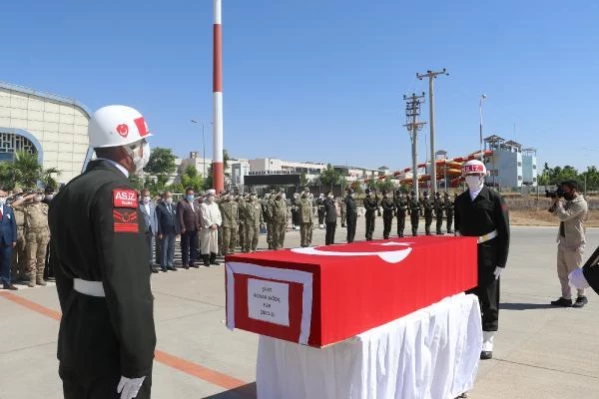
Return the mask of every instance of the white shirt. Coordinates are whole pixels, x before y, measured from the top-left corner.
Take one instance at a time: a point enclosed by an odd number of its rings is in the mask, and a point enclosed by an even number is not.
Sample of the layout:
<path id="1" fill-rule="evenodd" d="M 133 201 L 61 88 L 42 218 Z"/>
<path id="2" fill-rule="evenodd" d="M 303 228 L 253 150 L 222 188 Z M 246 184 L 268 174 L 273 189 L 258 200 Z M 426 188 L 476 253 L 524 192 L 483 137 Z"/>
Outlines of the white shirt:
<path id="1" fill-rule="evenodd" d="M 485 185 L 481 185 L 478 190 L 474 191 L 473 192 L 470 188 L 469 190 L 470 196 L 472 201 L 474 201 L 478 195 L 479 195 L 482 190 L 484 186 Z"/>
<path id="2" fill-rule="evenodd" d="M 125 175 L 125 177 L 129 178 L 129 173 L 125 167 L 124 167 L 120 164 L 112 160 L 104 158 L 96 158 L 96 160 L 99 160 L 108 162 L 114 166 L 119 170 Z"/>
<path id="3" fill-rule="evenodd" d="M 148 215 L 150 215 L 150 204 L 148 203 L 149 204 L 144 204 L 145 209 Z"/>

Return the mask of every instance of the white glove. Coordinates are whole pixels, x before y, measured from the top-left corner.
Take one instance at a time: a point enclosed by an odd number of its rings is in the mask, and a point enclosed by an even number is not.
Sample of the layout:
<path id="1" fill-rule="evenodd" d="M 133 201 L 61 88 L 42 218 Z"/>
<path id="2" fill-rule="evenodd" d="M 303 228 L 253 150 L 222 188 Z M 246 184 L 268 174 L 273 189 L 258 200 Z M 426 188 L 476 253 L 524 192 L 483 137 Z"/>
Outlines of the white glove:
<path id="1" fill-rule="evenodd" d="M 136 398 L 141 387 L 146 377 L 134 378 L 132 379 L 122 376 L 117 388 L 117 393 L 121 394 L 120 399 L 129 399 Z"/>
<path id="2" fill-rule="evenodd" d="M 585 289 L 590 287 L 585 277 L 581 268 L 577 268 L 569 274 L 569 283 L 577 289 Z"/>
<path id="3" fill-rule="evenodd" d="M 495 277 L 496 281 L 500 276 L 502 272 L 504 269 L 504 267 L 501 267 L 497 266 L 494 272 Z"/>

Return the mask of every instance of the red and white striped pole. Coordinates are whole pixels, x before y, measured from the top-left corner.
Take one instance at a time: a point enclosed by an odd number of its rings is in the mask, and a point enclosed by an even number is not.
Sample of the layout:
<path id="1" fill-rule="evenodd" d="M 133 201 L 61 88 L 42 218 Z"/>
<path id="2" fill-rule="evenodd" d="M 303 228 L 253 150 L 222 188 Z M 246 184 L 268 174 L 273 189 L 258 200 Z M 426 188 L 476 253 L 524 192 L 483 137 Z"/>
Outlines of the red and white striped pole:
<path id="1" fill-rule="evenodd" d="M 214 0 L 213 52 L 213 161 L 212 165 L 213 179 L 213 187 L 219 194 L 224 188 L 223 140 L 223 104 L 222 89 L 223 89 L 222 78 L 222 0 Z"/>

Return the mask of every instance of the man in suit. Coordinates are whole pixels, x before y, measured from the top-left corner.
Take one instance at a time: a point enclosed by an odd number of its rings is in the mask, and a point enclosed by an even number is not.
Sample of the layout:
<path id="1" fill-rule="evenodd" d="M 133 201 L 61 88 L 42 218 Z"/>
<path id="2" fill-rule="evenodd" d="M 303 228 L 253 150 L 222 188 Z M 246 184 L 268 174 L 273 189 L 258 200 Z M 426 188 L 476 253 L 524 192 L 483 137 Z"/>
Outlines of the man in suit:
<path id="1" fill-rule="evenodd" d="M 144 218 L 146 229 L 145 231 L 149 254 L 149 267 L 153 273 L 158 273 L 158 269 L 154 265 L 153 259 L 154 257 L 154 250 L 155 238 L 158 233 L 158 223 L 155 204 L 151 200 L 149 189 L 142 189 L 141 195 L 140 210 Z"/>
<path id="2" fill-rule="evenodd" d="M 169 270 L 176 271 L 174 264 L 175 240 L 180 231 L 179 223 L 177 217 L 176 208 L 173 204 L 172 192 L 165 192 L 162 200 L 157 206 L 158 232 L 158 238 L 160 242 L 160 265 L 163 272 Z"/>
<path id="3" fill-rule="evenodd" d="M 197 259 L 197 252 L 198 248 L 196 239 L 200 228 L 200 208 L 195 201 L 195 193 L 193 188 L 189 187 L 186 190 L 186 194 L 185 198 L 178 202 L 176 211 L 179 221 L 181 237 L 181 250 L 182 254 L 183 268 L 188 269 L 191 267 L 200 267 L 194 263 Z"/>
<path id="4" fill-rule="evenodd" d="M 11 282 L 11 270 L 12 250 L 16 246 L 18 239 L 17 230 L 17 226 L 13 210 L 6 203 L 8 193 L 4 191 L 0 190 L 0 280 L 2 283 L 4 289 L 13 290 L 18 290 Z"/>
<path id="5" fill-rule="evenodd" d="M 326 233 L 326 237 L 325 241 L 326 245 L 330 245 L 334 244 L 335 233 L 337 224 L 337 220 L 338 216 L 335 202 L 333 193 L 329 191 L 326 193 L 326 197 L 323 203 L 325 212 Z"/>
<path id="6" fill-rule="evenodd" d="M 48 242 L 46 250 L 45 261 L 44 275 L 44 279 L 49 280 L 54 280 L 54 273 L 51 268 L 49 260 L 50 252 L 49 247 L 50 249 L 50 243 Z M 47 186 L 44 191 L 44 196 L 41 202 L 49 206 L 54 196 L 55 188 L 52 186 Z"/>

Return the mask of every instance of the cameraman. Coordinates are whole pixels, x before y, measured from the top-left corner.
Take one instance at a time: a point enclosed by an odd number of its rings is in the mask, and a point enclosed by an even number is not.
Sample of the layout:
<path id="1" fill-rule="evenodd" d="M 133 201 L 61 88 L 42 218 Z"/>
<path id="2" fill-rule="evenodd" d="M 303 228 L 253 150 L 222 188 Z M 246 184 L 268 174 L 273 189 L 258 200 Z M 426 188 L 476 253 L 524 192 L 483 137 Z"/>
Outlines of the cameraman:
<path id="1" fill-rule="evenodd" d="M 573 305 L 572 302 L 568 276 L 573 271 L 581 267 L 585 243 L 585 223 L 587 219 L 588 209 L 587 203 L 582 195 L 578 193 L 578 183 L 573 180 L 568 180 L 561 183 L 553 198 L 553 203 L 549 211 L 558 217 L 560 222 L 558 238 L 558 248 L 557 271 L 561 286 L 562 295 L 558 300 L 550 302 L 552 306 L 581 308 L 588 303 L 584 289 L 577 289 L 578 297 Z M 564 196 L 565 204 L 561 201 L 560 196 Z"/>

